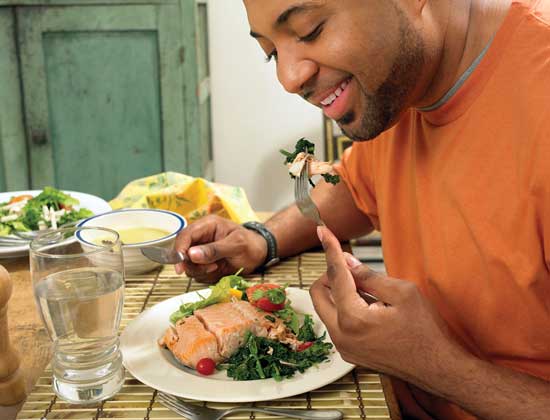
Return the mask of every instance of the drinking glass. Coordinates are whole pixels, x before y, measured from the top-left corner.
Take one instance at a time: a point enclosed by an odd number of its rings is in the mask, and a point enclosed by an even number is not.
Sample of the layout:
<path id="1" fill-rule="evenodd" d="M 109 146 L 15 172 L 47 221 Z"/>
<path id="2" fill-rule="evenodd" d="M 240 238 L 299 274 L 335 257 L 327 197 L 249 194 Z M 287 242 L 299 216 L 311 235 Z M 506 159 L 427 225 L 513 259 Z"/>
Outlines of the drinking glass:
<path id="1" fill-rule="evenodd" d="M 124 377 L 118 334 L 124 300 L 124 270 L 120 240 L 117 232 L 106 228 L 84 227 L 73 227 L 40 233 L 30 244 L 30 265 L 35 299 L 41 317 L 53 343 L 53 356 L 52 363 L 53 377 L 52 386 L 57 395 L 68 402 L 80 404 L 94 403 L 111 397 L 121 388 Z"/>

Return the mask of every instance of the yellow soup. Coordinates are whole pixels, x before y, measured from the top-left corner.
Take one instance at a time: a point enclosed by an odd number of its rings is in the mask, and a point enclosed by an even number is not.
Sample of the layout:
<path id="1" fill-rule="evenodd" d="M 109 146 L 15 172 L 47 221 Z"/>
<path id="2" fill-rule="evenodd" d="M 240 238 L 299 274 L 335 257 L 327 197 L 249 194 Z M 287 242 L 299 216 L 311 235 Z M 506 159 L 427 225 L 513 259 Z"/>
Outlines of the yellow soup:
<path id="1" fill-rule="evenodd" d="M 120 237 L 121 242 L 125 244 L 129 244 L 156 240 L 169 235 L 169 232 L 161 229 L 144 227 L 134 228 L 124 229 L 118 230 Z"/>
<path id="2" fill-rule="evenodd" d="M 132 228 L 116 230 L 119 234 L 121 242 L 124 244 L 131 244 L 144 242 L 156 240 L 169 235 L 170 232 L 161 229 L 145 227 L 139 227 L 135 228 Z M 103 238 L 99 238 L 93 242 L 98 244 L 102 243 Z"/>

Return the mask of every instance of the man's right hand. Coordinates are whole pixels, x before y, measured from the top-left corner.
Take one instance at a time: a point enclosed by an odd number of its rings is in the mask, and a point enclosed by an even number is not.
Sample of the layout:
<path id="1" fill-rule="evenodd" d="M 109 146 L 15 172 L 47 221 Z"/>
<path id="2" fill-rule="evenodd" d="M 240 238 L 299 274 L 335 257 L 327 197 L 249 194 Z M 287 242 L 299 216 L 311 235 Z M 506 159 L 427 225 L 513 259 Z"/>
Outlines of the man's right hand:
<path id="1" fill-rule="evenodd" d="M 189 276 L 201 282 L 214 283 L 222 276 L 234 273 L 243 267 L 245 274 L 252 272 L 264 262 L 267 255 L 267 244 L 264 238 L 255 232 L 247 229 L 236 223 L 218 216 L 206 216 L 183 229 L 177 237 L 174 248 L 189 257 L 187 261 L 176 265 L 176 271 L 179 275 L 184 272 Z"/>

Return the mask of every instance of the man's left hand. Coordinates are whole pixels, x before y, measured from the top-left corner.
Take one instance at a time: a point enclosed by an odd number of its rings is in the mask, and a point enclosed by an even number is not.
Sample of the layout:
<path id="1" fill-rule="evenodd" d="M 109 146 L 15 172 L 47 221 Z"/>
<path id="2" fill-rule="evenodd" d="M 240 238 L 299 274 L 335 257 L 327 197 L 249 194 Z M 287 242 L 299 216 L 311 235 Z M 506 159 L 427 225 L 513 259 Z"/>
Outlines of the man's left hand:
<path id="1" fill-rule="evenodd" d="M 326 253 L 327 265 L 327 272 L 311 286 L 310 292 L 316 310 L 326 326 L 335 345 L 345 361 L 417 382 L 445 371 L 445 365 L 461 350 L 450 337 L 445 324 L 431 304 L 427 301 L 412 282 L 389 277 L 371 270 L 349 254 L 343 252 L 337 238 L 325 227 L 319 227 L 318 232 Z M 377 297 L 380 301 L 369 306 L 357 292 L 358 288 Z"/>

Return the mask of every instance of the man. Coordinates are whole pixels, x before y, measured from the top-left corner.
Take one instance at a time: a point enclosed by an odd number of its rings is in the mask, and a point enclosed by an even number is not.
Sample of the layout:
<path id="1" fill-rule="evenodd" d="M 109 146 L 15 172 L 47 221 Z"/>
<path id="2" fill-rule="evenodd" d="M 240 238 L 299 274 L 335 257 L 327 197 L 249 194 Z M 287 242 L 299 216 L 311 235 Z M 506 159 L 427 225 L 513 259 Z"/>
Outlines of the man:
<path id="1" fill-rule="evenodd" d="M 465 419 L 474 417 L 500 419 L 550 419 L 550 163 L 550 2 L 546 0 L 515 2 L 500 0 L 244 0 L 252 34 L 268 57 L 276 60 L 278 78 L 285 89 L 322 108 L 356 142 L 337 168 L 344 181 L 336 186 L 320 183 L 312 195 L 328 228 L 318 228 L 293 206 L 275 215 L 265 226 L 244 228 L 219 218 L 204 218 L 179 235 L 176 247 L 193 261 L 176 269 L 209 282 L 242 266 L 249 272 L 274 259 L 273 239 L 277 241 L 279 257 L 292 255 L 321 243 L 327 252 L 327 272 L 310 290 L 316 308 L 344 359 L 392 375 L 404 414 L 411 418 Z M 341 249 L 338 241 L 363 235 L 375 228 L 382 231 L 384 257 L 389 277 L 371 271 Z M 368 306 L 357 294 L 356 287 L 365 290 L 385 302 Z"/>

